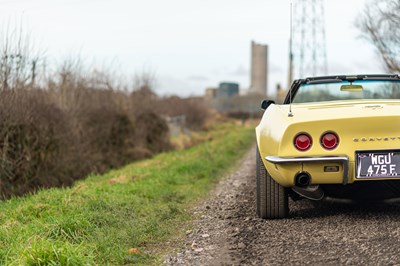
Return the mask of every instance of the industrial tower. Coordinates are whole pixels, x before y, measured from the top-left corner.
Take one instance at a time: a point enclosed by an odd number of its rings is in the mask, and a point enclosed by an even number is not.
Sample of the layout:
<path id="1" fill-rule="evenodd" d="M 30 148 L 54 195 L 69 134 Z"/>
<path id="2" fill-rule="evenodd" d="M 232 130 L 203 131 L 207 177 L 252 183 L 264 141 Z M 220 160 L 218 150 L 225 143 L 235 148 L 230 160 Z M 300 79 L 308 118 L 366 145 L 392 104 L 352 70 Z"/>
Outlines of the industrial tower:
<path id="1" fill-rule="evenodd" d="M 260 44 L 253 41 L 251 43 L 251 78 L 250 93 L 265 96 L 267 95 L 268 75 L 268 45 Z"/>
<path id="2" fill-rule="evenodd" d="M 327 75 L 328 71 L 327 61 L 325 29 L 324 0 L 293 0 L 292 3 L 291 19 L 292 23 L 290 46 L 291 46 L 289 58 L 289 85 L 295 79 L 316 76 Z"/>

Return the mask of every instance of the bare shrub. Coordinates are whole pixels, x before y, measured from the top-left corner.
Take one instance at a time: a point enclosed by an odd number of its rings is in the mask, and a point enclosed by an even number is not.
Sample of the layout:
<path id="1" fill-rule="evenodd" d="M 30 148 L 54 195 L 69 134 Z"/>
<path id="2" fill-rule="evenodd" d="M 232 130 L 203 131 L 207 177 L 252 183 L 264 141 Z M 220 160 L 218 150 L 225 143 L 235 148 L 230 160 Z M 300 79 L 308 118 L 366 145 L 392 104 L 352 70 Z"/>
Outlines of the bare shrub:
<path id="1" fill-rule="evenodd" d="M 62 111 L 53 104 L 45 92 L 37 90 L 31 90 L 27 91 L 4 91 L 0 92 L 0 174 L 1 192 L 4 197 L 17 194 L 21 194 L 40 186 L 45 187 L 66 184 L 70 184 L 74 178 L 71 166 L 67 162 L 66 158 L 70 157 L 69 142 L 70 138 L 68 122 Z"/>
<path id="2" fill-rule="evenodd" d="M 74 133 L 80 141 L 81 153 L 85 154 L 85 157 L 89 159 L 88 161 L 90 165 L 91 171 L 103 171 L 111 167 L 115 167 L 135 158 L 135 154 L 130 153 L 136 144 L 134 140 L 135 133 L 132 121 L 127 112 L 114 103 L 113 99 L 115 95 L 114 91 L 106 90 L 91 90 L 87 95 L 87 101 L 82 102 L 73 112 L 72 120 L 76 126 Z"/>
<path id="3" fill-rule="evenodd" d="M 169 141 L 168 126 L 164 119 L 160 115 L 153 111 L 146 110 L 138 115 L 135 120 L 136 136 L 139 146 L 149 150 L 152 154 L 168 150 L 172 147 L 171 146 Z"/>
<path id="4" fill-rule="evenodd" d="M 172 96 L 160 100 L 156 107 L 157 110 L 161 113 L 168 116 L 177 116 L 184 115 L 186 118 L 186 126 L 193 130 L 201 130 L 206 128 L 207 122 L 211 115 L 209 108 L 205 105 L 202 99 L 194 98 L 183 99 L 176 96 Z"/>
<path id="5" fill-rule="evenodd" d="M 59 80 L 52 82 L 54 88 L 52 90 L 54 97 L 61 107 L 69 116 L 74 127 L 73 132 L 75 138 L 79 140 L 77 153 L 84 157 L 86 163 L 80 166 L 89 171 L 101 172 L 111 167 L 115 167 L 132 160 L 147 157 L 159 151 L 152 146 L 162 147 L 163 151 L 168 145 L 168 129 L 156 137 L 152 137 L 150 128 L 155 122 L 161 130 L 165 130 L 166 126 L 160 125 L 159 115 L 155 115 L 148 121 L 142 117 L 151 109 L 152 102 L 156 101 L 156 96 L 146 84 L 130 94 L 120 91 L 115 91 L 113 81 L 106 75 L 98 72 L 82 75 L 73 71 L 74 67 L 70 69 L 73 64 L 66 64 L 59 73 Z"/>

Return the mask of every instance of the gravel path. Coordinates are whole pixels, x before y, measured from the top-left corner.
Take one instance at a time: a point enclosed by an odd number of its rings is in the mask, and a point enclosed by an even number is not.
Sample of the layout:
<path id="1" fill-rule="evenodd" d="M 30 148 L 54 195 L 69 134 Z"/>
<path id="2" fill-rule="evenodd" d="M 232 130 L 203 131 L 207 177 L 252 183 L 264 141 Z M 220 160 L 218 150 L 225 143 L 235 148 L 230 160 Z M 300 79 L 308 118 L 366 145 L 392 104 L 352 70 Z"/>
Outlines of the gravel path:
<path id="1" fill-rule="evenodd" d="M 193 225 L 193 230 L 187 232 L 185 241 L 175 254 L 168 256 L 164 262 L 168 265 L 325 265 L 400 265 L 400 204 L 349 205 L 327 202 L 316 204 L 306 200 L 290 202 L 290 218 L 282 220 L 262 220 L 255 217 L 255 146 L 241 162 L 236 172 L 223 179 L 211 194 L 209 200 L 200 204 L 193 210 L 196 218 Z"/>

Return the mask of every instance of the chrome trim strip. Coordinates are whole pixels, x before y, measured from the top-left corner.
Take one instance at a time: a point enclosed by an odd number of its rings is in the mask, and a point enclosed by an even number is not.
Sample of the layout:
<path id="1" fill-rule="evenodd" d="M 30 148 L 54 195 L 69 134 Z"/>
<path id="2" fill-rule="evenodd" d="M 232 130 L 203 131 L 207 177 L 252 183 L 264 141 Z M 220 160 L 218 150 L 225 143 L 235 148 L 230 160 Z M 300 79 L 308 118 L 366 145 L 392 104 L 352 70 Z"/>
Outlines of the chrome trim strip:
<path id="1" fill-rule="evenodd" d="M 302 163 L 308 163 L 325 162 L 338 162 L 343 164 L 343 185 L 349 184 L 348 183 L 349 175 L 348 170 L 349 172 L 349 160 L 347 156 L 334 156 L 306 157 L 286 157 L 272 156 L 268 156 L 264 158 L 269 162 L 276 164 Z"/>

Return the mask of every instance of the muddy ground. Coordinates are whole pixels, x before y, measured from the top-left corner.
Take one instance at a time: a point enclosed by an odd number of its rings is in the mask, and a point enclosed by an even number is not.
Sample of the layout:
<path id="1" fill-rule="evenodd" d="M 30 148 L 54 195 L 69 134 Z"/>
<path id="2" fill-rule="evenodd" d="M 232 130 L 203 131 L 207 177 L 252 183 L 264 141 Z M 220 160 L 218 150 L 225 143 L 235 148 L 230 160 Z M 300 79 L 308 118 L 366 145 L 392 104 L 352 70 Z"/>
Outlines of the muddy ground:
<path id="1" fill-rule="evenodd" d="M 237 171 L 224 178 L 210 195 L 208 200 L 199 204 L 193 211 L 196 218 L 193 224 L 193 229 L 187 232 L 184 242 L 177 248 L 176 253 L 172 254 L 165 258 L 165 264 L 170 265 L 322 265 L 400 265 L 400 204 L 355 205 L 326 202 L 315 204 L 306 200 L 290 202 L 290 218 L 281 220 L 261 220 L 255 216 L 255 146 L 238 165 Z"/>

